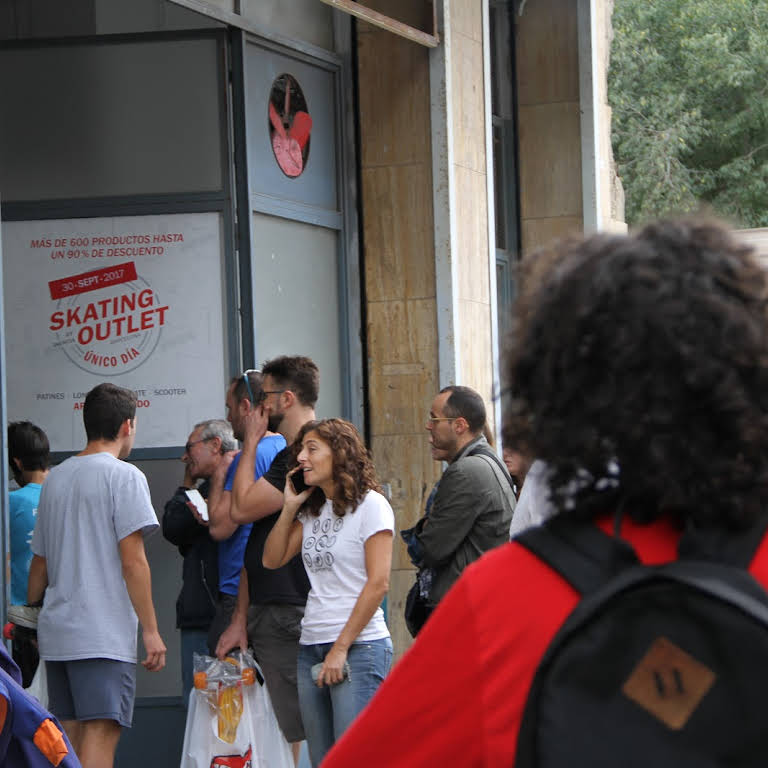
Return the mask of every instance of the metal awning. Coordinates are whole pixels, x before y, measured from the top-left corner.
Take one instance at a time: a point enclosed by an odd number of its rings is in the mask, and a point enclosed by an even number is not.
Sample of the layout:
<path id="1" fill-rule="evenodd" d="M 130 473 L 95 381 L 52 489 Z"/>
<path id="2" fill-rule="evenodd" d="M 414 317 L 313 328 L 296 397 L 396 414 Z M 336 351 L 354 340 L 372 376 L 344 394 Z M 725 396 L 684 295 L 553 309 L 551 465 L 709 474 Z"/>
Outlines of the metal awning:
<path id="1" fill-rule="evenodd" d="M 353 0 L 320 0 L 320 1 L 337 9 L 355 16 L 373 25 L 381 28 L 425 46 L 433 48 L 439 44 L 439 37 L 437 33 L 436 10 L 434 0 L 430 3 L 432 7 L 432 32 L 428 33 L 398 20 L 391 18 Z"/>
<path id="2" fill-rule="evenodd" d="M 422 0 L 432 6 L 431 18 L 432 32 L 427 32 L 394 18 L 385 15 L 353 0 L 319 0 L 338 10 L 354 16 L 370 24 L 384 29 L 421 45 L 432 48 L 437 47 L 440 41 L 437 31 L 436 0 Z M 241 12 L 241 0 L 233 0 L 232 10 L 225 10 L 219 5 L 203 0 L 168 0 L 168 1 L 199 13 L 223 23 L 247 30 L 253 26 Z"/>

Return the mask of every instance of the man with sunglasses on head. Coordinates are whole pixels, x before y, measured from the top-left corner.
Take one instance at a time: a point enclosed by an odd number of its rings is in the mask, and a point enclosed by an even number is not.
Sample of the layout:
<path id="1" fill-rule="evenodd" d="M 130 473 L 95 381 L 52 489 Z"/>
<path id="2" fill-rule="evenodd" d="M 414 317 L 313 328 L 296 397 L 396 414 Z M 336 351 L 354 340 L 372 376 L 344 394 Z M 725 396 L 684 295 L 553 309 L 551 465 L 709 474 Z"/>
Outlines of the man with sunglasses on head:
<path id="1" fill-rule="evenodd" d="M 263 383 L 262 400 L 256 400 L 257 407 L 243 409 L 243 448 L 240 467 L 235 473 L 230 514 L 236 523 L 253 525 L 245 555 L 245 569 L 241 578 L 237 605 L 230 626 L 220 638 L 217 654 L 220 658 L 233 647 L 244 648 L 250 643 L 263 670 L 279 724 L 287 741 L 292 744 L 297 761 L 299 743 L 305 738 L 299 710 L 296 671 L 299 637 L 309 584 L 303 564 L 298 556 L 280 569 L 266 570 L 262 564 L 264 544 L 283 506 L 283 493 L 292 456 L 290 447 L 283 450 L 275 458 L 268 472 L 256 480 L 247 470 L 268 429 L 279 432 L 290 445 L 306 422 L 316 419 L 314 408 L 319 394 L 319 370 L 311 359 L 301 356 L 282 356 L 267 362 L 262 369 Z"/>
<path id="2" fill-rule="evenodd" d="M 164 537 L 178 548 L 183 559 L 182 574 L 182 587 L 176 603 L 176 625 L 181 633 L 181 658 L 183 698 L 186 705 L 193 682 L 193 654 L 212 652 L 225 625 L 220 627 L 214 637 L 209 637 L 218 602 L 219 588 L 219 543 L 211 537 L 207 521 L 201 520 L 199 512 L 189 498 L 187 491 L 196 488 L 205 501 L 210 497 L 211 479 L 220 467 L 228 468 L 237 452 L 237 445 L 231 425 L 223 419 L 211 419 L 196 424 L 189 436 L 181 459 L 185 468 L 183 480 L 171 499 L 165 504 L 162 527 Z M 239 568 L 234 575 L 239 579 Z"/>
<path id="3" fill-rule="evenodd" d="M 243 457 L 241 452 L 234 452 L 224 457 L 211 476 L 208 501 L 209 521 L 205 522 L 198 516 L 198 521 L 207 526 L 211 537 L 219 543 L 218 556 L 219 590 L 215 615 L 209 633 L 208 642 L 210 653 L 215 653 L 219 637 L 229 625 L 236 605 L 246 546 L 251 529 L 251 524 L 241 525 L 233 520 L 230 513 L 234 475 Z M 235 438 L 242 441 L 244 436 L 244 420 L 246 415 L 263 397 L 262 377 L 260 371 L 250 370 L 231 379 L 226 396 L 226 415 Z M 248 467 L 251 479 L 258 479 L 268 470 L 274 458 L 286 445 L 285 440 L 281 435 L 267 431 L 262 436 L 254 450 L 245 461 L 244 470 Z"/>

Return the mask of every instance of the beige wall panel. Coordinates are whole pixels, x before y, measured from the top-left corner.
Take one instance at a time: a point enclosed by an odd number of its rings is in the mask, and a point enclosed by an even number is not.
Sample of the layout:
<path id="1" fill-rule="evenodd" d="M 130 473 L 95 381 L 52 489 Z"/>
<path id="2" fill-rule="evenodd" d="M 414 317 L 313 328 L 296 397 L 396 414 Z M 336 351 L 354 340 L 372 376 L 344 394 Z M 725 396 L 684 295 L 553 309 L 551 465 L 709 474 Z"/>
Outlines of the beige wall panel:
<path id="1" fill-rule="evenodd" d="M 369 377 L 366 398 L 370 411 L 371 447 L 380 480 L 390 484 L 398 531 L 417 521 L 439 468 L 429 455 L 424 422 L 431 401 L 438 387 L 437 364 L 438 359 L 432 200 L 429 65 L 429 50 L 392 34 L 358 22 L 358 43 L 363 225 L 364 229 Z M 402 654 L 411 641 L 402 617 L 404 598 L 415 577 L 398 533 L 396 537 L 388 609 L 396 657 Z M 431 28 L 431 6 L 422 0 L 364 0 L 364 5 L 423 29 Z"/>
<path id="2" fill-rule="evenodd" d="M 371 431 L 373 435 L 413 434 L 420 429 L 424 416 L 424 404 L 431 401 L 437 386 L 437 353 L 436 308 L 434 298 L 421 300 L 371 303 L 368 308 L 369 389 L 368 398 L 371 405 Z"/>
<path id="3" fill-rule="evenodd" d="M 363 167 L 419 162 L 426 161 L 431 165 L 430 136 L 430 109 L 428 52 L 424 47 L 385 31 L 367 27 L 368 31 L 358 36 L 358 53 L 361 76 L 359 89 L 361 132 L 361 160 Z"/>
<path id="4" fill-rule="evenodd" d="M 493 386 L 491 360 L 491 310 L 489 304 L 460 299 L 458 303 L 459 322 L 461 330 L 460 343 L 460 365 L 464 375 L 461 383 L 470 386 L 480 393 L 485 402 L 489 421 L 493 422 Z"/>
<path id="5" fill-rule="evenodd" d="M 387 601 L 387 618 L 394 648 L 394 658 L 395 664 L 403 654 L 409 648 L 413 641 L 405 624 L 403 613 L 405 598 L 415 579 L 415 570 L 393 570 L 390 579 L 390 589 Z"/>
<path id="6" fill-rule="evenodd" d="M 452 57 L 451 62 L 453 95 L 452 100 L 452 112 L 454 159 L 455 163 L 479 172 L 486 172 L 484 104 L 484 84 L 482 43 L 455 32 L 452 36 Z"/>
<path id="7" fill-rule="evenodd" d="M 490 299 L 487 214 L 486 175 L 455 165 L 454 170 L 455 183 L 457 250 L 457 294 L 459 298 L 488 303 Z"/>
<path id="8" fill-rule="evenodd" d="M 413 424 L 423 417 L 423 403 L 428 403 L 436 390 L 437 382 L 437 375 L 429 375 L 420 365 L 414 366 L 422 369 L 420 373 L 412 375 L 376 375 L 370 379 L 369 398 L 378 404 L 371 416 L 371 427 L 374 435 L 400 435 L 413 433 Z M 374 364 L 373 369 L 379 367 Z"/>
<path id="9" fill-rule="evenodd" d="M 362 171 L 362 194 L 364 209 L 364 239 L 366 247 L 366 268 L 365 273 L 367 297 L 371 302 L 395 299 L 435 297 L 435 273 L 433 253 L 431 179 L 431 167 L 426 163 L 402 166 L 369 168 Z"/>
<path id="10" fill-rule="evenodd" d="M 571 235 L 577 235 L 583 233 L 583 222 L 581 217 L 562 217 L 560 218 L 551 218 L 523 220 L 521 229 L 523 253 L 527 254 L 558 239 L 562 239 Z"/>
<path id="11" fill-rule="evenodd" d="M 478 42 L 482 43 L 482 3 L 471 0 L 451 0 L 450 5 L 450 22 L 452 32 L 464 35 Z"/>
<path id="12" fill-rule="evenodd" d="M 370 448 L 380 482 L 390 484 L 392 506 L 395 513 L 396 531 L 412 527 L 422 515 L 428 496 L 441 473 L 441 464 L 433 460 L 430 455 L 427 432 L 423 425 L 429 410 L 430 398 L 422 407 L 423 417 L 420 433 L 409 435 L 385 436 L 373 436 Z M 396 534 L 393 569 L 412 567 L 402 538 Z"/>
<path id="13" fill-rule="evenodd" d="M 578 103 L 560 103 L 537 106 L 520 107 L 519 115 L 521 219 L 565 216 L 582 216 L 580 116 Z"/>
<path id="14" fill-rule="evenodd" d="M 417 368 L 426 370 L 437 367 L 435 356 L 436 334 L 435 303 L 434 299 L 416 299 L 407 301 L 370 302 L 368 319 L 372 334 L 369 340 L 370 354 L 376 365 L 376 374 L 391 376 L 417 374 Z"/>
<path id="15" fill-rule="evenodd" d="M 526 3 L 523 15 L 516 18 L 516 39 L 519 106 L 579 100 L 578 40 L 577 31 L 577 3 L 573 0 L 532 0 Z"/>

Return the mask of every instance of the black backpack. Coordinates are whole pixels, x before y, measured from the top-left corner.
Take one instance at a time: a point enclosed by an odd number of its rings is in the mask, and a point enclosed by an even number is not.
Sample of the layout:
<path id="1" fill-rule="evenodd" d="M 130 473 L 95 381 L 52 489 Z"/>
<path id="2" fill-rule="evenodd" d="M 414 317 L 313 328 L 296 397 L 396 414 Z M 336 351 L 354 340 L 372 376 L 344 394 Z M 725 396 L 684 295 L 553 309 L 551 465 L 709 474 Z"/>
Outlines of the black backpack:
<path id="1" fill-rule="evenodd" d="M 768 765 L 768 594 L 746 570 L 766 532 L 765 523 L 741 534 L 686 532 L 680 541 L 677 561 L 659 566 L 642 566 L 630 544 L 589 524 L 581 524 L 556 517 L 521 534 L 515 539 L 564 577 L 583 596 L 548 647 L 538 667 L 527 700 L 519 733 L 515 767 L 635 768 Z"/>

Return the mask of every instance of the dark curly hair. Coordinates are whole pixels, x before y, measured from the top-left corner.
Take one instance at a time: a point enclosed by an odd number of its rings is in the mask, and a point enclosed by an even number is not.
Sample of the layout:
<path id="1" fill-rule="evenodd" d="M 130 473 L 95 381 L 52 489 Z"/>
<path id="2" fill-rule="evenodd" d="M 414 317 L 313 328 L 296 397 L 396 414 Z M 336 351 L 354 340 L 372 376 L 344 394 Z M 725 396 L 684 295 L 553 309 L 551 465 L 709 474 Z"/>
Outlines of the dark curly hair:
<path id="1" fill-rule="evenodd" d="M 306 435 L 310 432 L 315 432 L 320 439 L 330 447 L 333 459 L 333 477 L 334 485 L 333 512 L 341 518 L 348 511 L 354 511 L 369 490 L 381 491 L 370 455 L 354 425 L 342 419 L 332 418 L 318 421 L 310 421 L 302 427 L 293 445 L 293 466 L 298 466 L 297 458 Z M 326 499 L 324 492 L 317 486 L 299 511 L 317 516 Z"/>
<path id="2" fill-rule="evenodd" d="M 764 512 L 768 488 L 768 279 L 748 247 L 736 242 L 721 225 L 700 221 L 664 221 L 647 226 L 635 236 L 597 236 L 565 243 L 522 265 L 522 295 L 517 307 L 506 370 L 509 399 L 503 436 L 530 456 L 546 461 L 551 498 L 560 512 L 584 519 L 620 508 L 642 523 L 665 515 L 702 526 L 744 527 Z"/>

